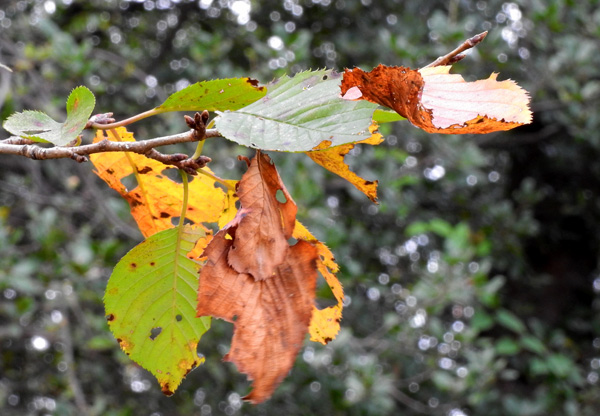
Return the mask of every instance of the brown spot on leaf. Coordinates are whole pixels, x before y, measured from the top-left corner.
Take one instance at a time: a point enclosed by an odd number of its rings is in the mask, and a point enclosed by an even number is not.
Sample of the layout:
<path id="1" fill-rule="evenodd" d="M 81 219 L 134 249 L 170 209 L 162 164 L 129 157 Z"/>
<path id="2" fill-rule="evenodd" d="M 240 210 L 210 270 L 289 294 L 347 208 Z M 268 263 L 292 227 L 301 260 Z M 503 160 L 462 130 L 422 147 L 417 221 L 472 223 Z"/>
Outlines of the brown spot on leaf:
<path id="1" fill-rule="evenodd" d="M 145 174 L 152 171 L 153 170 L 150 166 L 146 166 L 142 168 L 139 168 L 138 166 L 138 173 L 143 174 Z"/>
<path id="2" fill-rule="evenodd" d="M 116 287 L 114 287 L 108 290 L 108 294 L 113 295 L 115 295 L 119 293 L 119 289 Z"/>
<path id="3" fill-rule="evenodd" d="M 168 382 L 166 382 L 161 386 L 161 390 L 163 394 L 167 396 L 171 396 L 174 394 L 172 390 L 171 392 L 170 386 Z"/>
<path id="4" fill-rule="evenodd" d="M 160 218 L 167 218 L 171 217 L 171 214 L 170 214 L 166 212 L 161 212 L 160 214 Z"/>
<path id="5" fill-rule="evenodd" d="M 106 320 L 109 322 L 113 321 L 115 319 L 115 315 L 111 313 L 112 314 L 110 314 L 106 316 Z"/>

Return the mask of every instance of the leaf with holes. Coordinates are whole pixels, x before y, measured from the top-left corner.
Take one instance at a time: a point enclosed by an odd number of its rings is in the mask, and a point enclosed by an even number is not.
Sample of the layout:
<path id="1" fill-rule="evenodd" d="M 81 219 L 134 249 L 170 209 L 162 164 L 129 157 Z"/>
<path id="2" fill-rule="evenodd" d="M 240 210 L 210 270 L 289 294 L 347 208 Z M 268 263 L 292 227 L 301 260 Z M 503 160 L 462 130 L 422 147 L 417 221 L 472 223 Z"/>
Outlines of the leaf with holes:
<path id="1" fill-rule="evenodd" d="M 115 267 L 108 283 L 104 299 L 106 315 L 111 330 L 123 350 L 130 358 L 153 374 L 157 379 L 165 395 L 171 395 L 189 372 L 204 361 L 197 354 L 196 348 L 201 336 L 210 328 L 210 317 L 196 318 L 195 305 L 199 265 L 186 256 L 200 238 L 204 237 L 204 231 L 197 227 L 183 226 L 166 230 L 151 236 L 127 253 Z"/>
<path id="2" fill-rule="evenodd" d="M 289 371 L 306 335 L 312 314 L 316 287 L 318 250 L 311 242 L 300 240 L 291 247 L 288 242 L 294 229 L 297 207 L 286 190 L 270 158 L 258 151 L 240 182 L 238 190 L 241 206 L 234 219 L 217 233 L 204 252 L 207 260 L 200 274 L 198 294 L 197 316 L 212 316 L 234 322 L 234 332 L 230 351 L 224 360 L 232 362 L 253 381 L 253 390 L 245 399 L 257 404 L 267 399 Z M 278 201 L 277 194 L 280 190 L 285 198 L 285 202 Z"/>
<path id="3" fill-rule="evenodd" d="M 258 81 L 250 78 L 232 78 L 228 79 L 220 79 L 196 83 L 174 93 L 167 98 L 164 103 L 154 109 L 159 113 L 174 111 L 201 111 L 205 109 L 209 111 L 222 110 L 236 110 L 250 104 L 263 97 L 266 93 L 266 88 L 262 86 L 258 86 Z"/>
<path id="4" fill-rule="evenodd" d="M 126 152 L 96 153 L 90 157 L 96 168 L 95 172 L 112 188 L 121 194 L 130 204 L 131 212 L 144 236 L 147 237 L 157 232 L 173 227 L 172 218 L 179 216 L 182 204 L 183 185 L 171 179 L 166 175 L 170 171 L 174 173 L 177 179 L 179 175 L 176 169 L 157 161 L 138 154 Z M 189 184 L 189 198 L 186 219 L 190 220 L 197 224 L 217 222 L 226 208 L 227 196 L 223 190 L 215 186 L 215 180 L 205 175 L 200 174 L 192 178 Z M 112 131 L 98 131 L 95 142 L 105 139 L 125 142 L 134 141 L 133 135 L 124 128 L 117 128 L 116 137 Z M 129 188 L 122 182 L 129 176 L 134 184 Z M 204 169 L 210 172 L 208 168 Z"/>
<path id="5" fill-rule="evenodd" d="M 248 106 L 233 112 L 220 112 L 215 121 L 217 130 L 226 138 L 246 146 L 258 149 L 295 152 L 314 150 L 318 145 L 322 149 L 325 141 L 327 147 L 360 141 L 370 137 L 369 127 L 372 123 L 372 116 L 377 105 L 364 101 L 350 101 L 341 99 L 340 94 L 341 74 L 331 70 L 308 71 L 297 74 L 292 78 L 285 76 L 267 86 L 268 91 L 265 97 Z"/>
<path id="6" fill-rule="evenodd" d="M 77 137 L 85 127 L 94 108 L 95 104 L 95 98 L 92 92 L 85 87 L 81 86 L 74 89 L 68 97 L 66 108 L 67 114 L 67 120 L 63 123 L 57 122 L 43 112 L 33 111 L 25 111 L 11 115 L 5 122 L 3 127 L 12 134 L 40 142 L 49 142 L 59 146 L 64 146 L 76 139 Z"/>

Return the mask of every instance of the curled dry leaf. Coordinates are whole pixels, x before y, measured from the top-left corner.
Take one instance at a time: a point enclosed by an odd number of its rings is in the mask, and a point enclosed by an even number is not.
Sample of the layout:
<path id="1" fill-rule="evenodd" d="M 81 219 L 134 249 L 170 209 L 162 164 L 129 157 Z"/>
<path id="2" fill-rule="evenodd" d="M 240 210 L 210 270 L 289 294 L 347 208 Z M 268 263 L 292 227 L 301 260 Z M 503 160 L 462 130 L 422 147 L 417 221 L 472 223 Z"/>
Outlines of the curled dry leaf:
<path id="1" fill-rule="evenodd" d="M 512 80 L 496 81 L 497 74 L 493 74 L 487 79 L 468 83 L 459 75 L 449 73 L 451 66 L 440 66 L 415 70 L 405 67 L 391 67 L 380 65 L 368 73 L 358 68 L 352 70 L 346 69 L 341 86 L 343 98 L 352 100 L 363 99 L 391 108 L 407 119 L 414 125 L 430 133 L 462 134 L 469 133 L 487 133 L 495 131 L 508 130 L 531 122 L 532 114 L 529 108 L 530 95 Z"/>
<path id="2" fill-rule="evenodd" d="M 274 166 L 266 155 L 257 151 L 257 156 L 250 162 L 248 170 L 241 179 L 238 192 L 241 208 L 232 221 L 217 233 L 204 252 L 207 261 L 200 273 L 197 316 L 211 315 L 234 323 L 234 332 L 231 348 L 224 360 L 232 362 L 253 381 L 253 390 L 245 399 L 257 404 L 266 400 L 289 371 L 306 335 L 312 312 L 316 287 L 318 250 L 312 243 L 301 240 L 291 247 L 288 243 L 295 225 L 296 206 L 284 187 Z M 285 202 L 280 202 L 277 197 L 279 191 L 285 198 Z"/>

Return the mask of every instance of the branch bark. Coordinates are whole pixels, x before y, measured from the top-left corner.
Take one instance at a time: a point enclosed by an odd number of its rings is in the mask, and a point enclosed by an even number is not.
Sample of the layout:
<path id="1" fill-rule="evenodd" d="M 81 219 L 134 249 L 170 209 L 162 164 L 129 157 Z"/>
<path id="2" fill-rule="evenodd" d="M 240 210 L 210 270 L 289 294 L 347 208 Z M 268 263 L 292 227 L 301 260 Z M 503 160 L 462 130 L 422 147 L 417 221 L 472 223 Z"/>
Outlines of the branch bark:
<path id="1" fill-rule="evenodd" d="M 196 130 L 192 129 L 188 132 L 136 142 L 117 142 L 105 140 L 92 144 L 72 147 L 43 147 L 30 141 L 16 137 L 11 137 L 0 142 L 0 154 L 20 155 L 35 160 L 70 158 L 78 162 L 86 162 L 89 154 L 108 152 L 131 152 L 141 154 L 166 164 L 170 164 L 182 169 L 191 174 L 196 174 L 195 170 L 204 166 L 210 161 L 210 157 L 202 156 L 194 160 L 183 154 L 172 155 L 161 153 L 154 148 L 179 143 L 195 142 L 212 137 L 220 137 L 219 132 L 214 129 L 206 130 L 205 134 L 201 139 Z"/>
<path id="2" fill-rule="evenodd" d="M 461 52 L 463 52 L 474 47 L 480 43 L 486 37 L 488 32 L 486 31 L 472 37 L 466 40 L 458 47 L 452 51 L 445 55 L 439 57 L 434 61 L 422 68 L 433 67 L 452 64 L 457 62 L 461 60 L 467 56 Z"/>

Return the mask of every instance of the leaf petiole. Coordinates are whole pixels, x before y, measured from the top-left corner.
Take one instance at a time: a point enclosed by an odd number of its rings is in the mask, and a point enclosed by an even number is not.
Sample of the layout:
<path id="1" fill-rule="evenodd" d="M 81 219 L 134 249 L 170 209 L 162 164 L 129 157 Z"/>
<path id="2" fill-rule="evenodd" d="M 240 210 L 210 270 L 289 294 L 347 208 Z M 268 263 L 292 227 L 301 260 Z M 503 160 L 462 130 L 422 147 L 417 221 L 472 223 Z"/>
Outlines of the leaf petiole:
<path id="1" fill-rule="evenodd" d="M 179 168 L 179 172 L 182 178 L 183 187 L 183 191 L 182 208 L 177 228 L 182 229 L 185 221 L 185 217 L 187 212 L 188 202 L 189 191 L 188 182 L 188 177 L 187 173 L 183 170 Z"/>

